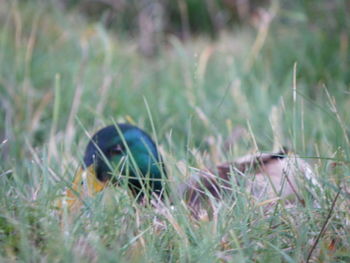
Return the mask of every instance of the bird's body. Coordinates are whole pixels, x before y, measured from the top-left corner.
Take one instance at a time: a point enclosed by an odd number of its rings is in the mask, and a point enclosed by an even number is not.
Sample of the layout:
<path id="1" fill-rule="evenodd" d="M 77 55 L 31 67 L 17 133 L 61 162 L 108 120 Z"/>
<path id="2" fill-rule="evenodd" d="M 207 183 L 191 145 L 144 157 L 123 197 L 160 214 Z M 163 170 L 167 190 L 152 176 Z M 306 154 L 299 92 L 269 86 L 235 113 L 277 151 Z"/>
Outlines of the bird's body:
<path id="1" fill-rule="evenodd" d="M 135 126 L 128 124 L 109 125 L 95 133 L 86 147 L 82 166 L 76 174 L 72 189 L 76 192 L 68 191 L 67 195 L 70 200 L 68 205 L 72 206 L 77 198 L 76 195 L 84 190 L 84 179 L 86 182 L 89 196 L 100 191 L 109 183 L 120 184 L 127 184 L 134 196 L 140 200 L 145 196 L 157 195 L 159 197 L 163 197 L 164 187 L 165 169 L 155 143 L 147 133 Z"/>

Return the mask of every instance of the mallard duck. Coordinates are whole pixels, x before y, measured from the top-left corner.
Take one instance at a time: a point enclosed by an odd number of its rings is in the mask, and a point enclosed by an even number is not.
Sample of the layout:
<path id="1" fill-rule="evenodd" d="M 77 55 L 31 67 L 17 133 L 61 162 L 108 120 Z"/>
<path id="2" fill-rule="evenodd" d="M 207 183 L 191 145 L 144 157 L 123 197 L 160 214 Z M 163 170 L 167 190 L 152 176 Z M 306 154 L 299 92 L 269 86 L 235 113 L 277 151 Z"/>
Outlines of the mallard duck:
<path id="1" fill-rule="evenodd" d="M 281 198 L 286 198 L 294 196 L 303 204 L 303 200 L 299 197 L 299 189 L 301 184 L 307 185 L 306 181 L 314 185 L 318 184 L 311 167 L 308 163 L 297 155 L 286 148 L 283 148 L 280 152 L 272 153 L 259 153 L 251 154 L 241 157 L 230 163 L 224 163 L 217 166 L 219 177 L 229 181 L 229 175 L 234 172 L 239 175 L 248 177 L 246 185 L 253 196 L 258 200 Z"/>
<path id="2" fill-rule="evenodd" d="M 126 183 L 134 197 L 139 201 L 147 197 L 155 196 L 161 199 L 164 195 L 167 178 L 165 167 L 156 145 L 149 135 L 138 127 L 128 124 L 118 124 L 105 127 L 97 132 L 91 139 L 86 148 L 82 165 L 76 173 L 71 189 L 67 191 L 66 200 L 70 209 L 81 202 L 78 201 L 86 196 L 92 196 L 106 187 L 108 183 L 117 184 Z M 255 198 L 262 200 L 280 198 L 284 198 L 294 194 L 299 200 L 297 178 L 299 173 L 308 179 L 313 180 L 312 168 L 304 161 L 285 150 L 278 153 L 271 153 L 247 155 L 232 162 L 217 165 L 216 171 L 195 169 L 191 176 L 179 185 L 172 188 L 186 201 L 190 210 L 196 218 L 203 199 L 207 199 L 208 193 L 217 200 L 221 199 L 223 193 L 232 191 L 232 178 L 238 175 L 247 175 L 248 187 Z"/>
<path id="3" fill-rule="evenodd" d="M 166 174 L 162 160 L 155 143 L 147 133 L 135 126 L 128 124 L 117 124 L 105 127 L 95 133 L 87 145 L 83 159 L 83 163 L 76 173 L 71 189 L 67 190 L 66 201 L 71 209 L 74 206 L 85 196 L 91 196 L 105 188 L 109 183 L 118 184 L 126 183 L 134 197 L 138 200 L 154 195 L 162 199 L 164 192 L 164 181 Z"/>
<path id="4" fill-rule="evenodd" d="M 288 149 L 284 148 L 280 152 L 270 153 L 261 153 L 249 154 L 226 163 L 217 164 L 215 168 L 209 169 L 192 169 L 190 176 L 180 184 L 177 191 L 185 201 L 193 217 L 199 219 L 204 215 L 205 219 L 208 215 L 208 208 L 211 210 L 222 201 L 227 202 L 227 197 L 234 196 L 233 191 L 241 184 L 250 195 L 257 205 L 264 206 L 268 209 L 279 200 L 284 199 L 288 205 L 292 207 L 298 204 L 305 205 L 304 200 L 301 195 L 302 189 L 305 189 L 316 198 L 314 191 L 309 186 L 313 185 L 319 187 L 319 186 L 311 167 L 307 162 Z"/>

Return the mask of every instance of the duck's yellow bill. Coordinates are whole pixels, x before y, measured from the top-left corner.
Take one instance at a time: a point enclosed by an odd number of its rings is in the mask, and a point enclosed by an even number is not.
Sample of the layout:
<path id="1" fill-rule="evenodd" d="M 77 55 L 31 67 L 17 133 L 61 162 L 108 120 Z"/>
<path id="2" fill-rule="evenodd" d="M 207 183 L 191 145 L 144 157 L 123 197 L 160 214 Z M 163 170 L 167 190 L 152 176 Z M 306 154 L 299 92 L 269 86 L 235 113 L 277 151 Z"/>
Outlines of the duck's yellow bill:
<path id="1" fill-rule="evenodd" d="M 60 203 L 59 207 L 67 207 L 71 210 L 78 209 L 81 205 L 81 200 L 86 197 L 90 197 L 105 188 L 107 182 L 102 182 L 97 179 L 94 167 L 95 166 L 91 165 L 84 170 L 81 168 L 79 168 L 75 175 L 71 188 L 66 191 L 66 195 Z"/>

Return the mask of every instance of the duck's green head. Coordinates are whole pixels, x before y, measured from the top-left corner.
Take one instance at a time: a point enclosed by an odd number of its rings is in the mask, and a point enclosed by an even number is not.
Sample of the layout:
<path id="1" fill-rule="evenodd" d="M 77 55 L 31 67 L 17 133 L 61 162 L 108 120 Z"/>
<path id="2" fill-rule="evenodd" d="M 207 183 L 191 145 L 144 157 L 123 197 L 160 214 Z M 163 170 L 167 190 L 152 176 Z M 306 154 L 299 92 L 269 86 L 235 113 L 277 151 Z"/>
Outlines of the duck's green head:
<path id="1" fill-rule="evenodd" d="M 143 196 L 146 190 L 148 194 L 153 194 L 162 195 L 164 182 L 165 170 L 160 155 L 154 142 L 147 133 L 135 126 L 128 124 L 118 124 L 105 127 L 97 132 L 91 139 L 87 146 L 84 156 L 82 169 L 77 173 L 72 187 L 77 189 L 83 180 L 84 175 L 87 177 L 88 187 L 91 193 L 97 192 L 104 188 L 107 182 L 119 183 L 126 182 L 135 196 Z"/>

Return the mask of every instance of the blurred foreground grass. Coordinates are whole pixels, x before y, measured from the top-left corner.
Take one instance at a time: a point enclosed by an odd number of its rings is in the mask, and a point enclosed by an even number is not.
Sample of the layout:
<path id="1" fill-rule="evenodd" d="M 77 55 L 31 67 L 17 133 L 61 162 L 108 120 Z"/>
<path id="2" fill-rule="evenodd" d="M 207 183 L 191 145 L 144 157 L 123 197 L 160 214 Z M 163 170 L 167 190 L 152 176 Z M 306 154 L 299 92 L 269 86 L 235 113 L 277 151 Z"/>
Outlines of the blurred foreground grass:
<path id="1" fill-rule="evenodd" d="M 312 17 L 303 9 L 287 9 L 282 5 L 270 7 L 256 27 L 245 26 L 224 33 L 214 42 L 199 36 L 185 43 L 170 35 L 157 57 L 149 59 L 139 56 L 135 41 L 111 33 L 98 23 L 91 24 L 75 12 L 65 13 L 49 4 L 37 4 L 33 1 L 2 1 L 0 6 L 0 192 L 2 199 L 0 206 L 0 261 L 49 262 L 56 261 L 157 262 L 213 262 L 217 261 L 240 262 L 302 262 L 306 257 L 325 220 L 339 185 L 343 189 L 326 230 L 313 256 L 321 262 L 348 262 L 350 246 L 349 205 L 349 163 L 350 77 L 349 18 L 340 12 L 342 0 L 338 10 L 333 10 L 334 17 Z M 323 188 L 319 195 L 320 207 L 314 207 L 311 200 L 290 213 L 281 201 L 272 213 L 266 214 L 243 189 L 237 189 L 235 202 L 223 204 L 212 221 L 194 222 L 189 219 L 187 210 L 179 204 L 171 216 L 174 220 L 162 218 L 166 230 L 157 232 L 152 226 L 157 214 L 150 208 L 137 207 L 121 189 L 108 189 L 107 193 L 89 201 L 90 206 L 75 220 L 70 220 L 66 214 L 59 218 L 53 204 L 73 177 L 90 134 L 111 121 L 131 121 L 147 131 L 152 132 L 147 104 L 150 109 L 158 140 L 167 154 L 166 163 L 170 175 L 182 177 L 176 166 L 176 160 L 184 160 L 187 166 L 212 166 L 217 161 L 223 162 L 255 150 L 269 151 L 280 144 L 286 145 L 302 156 L 309 157 Z M 235 141 L 228 151 L 224 151 L 225 139 L 239 127 L 246 130 L 241 139 Z M 333 239 L 335 246 L 334 252 L 327 248 Z"/>

